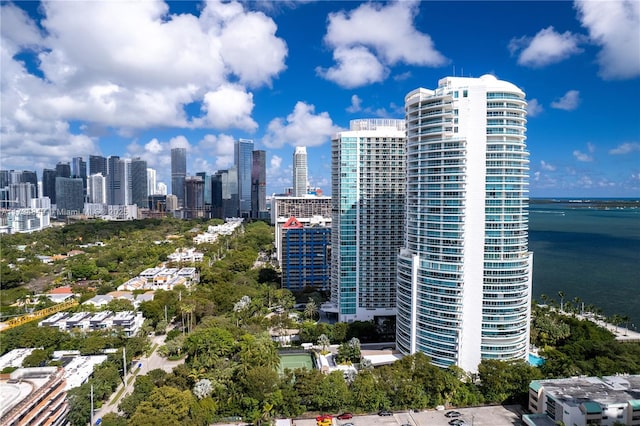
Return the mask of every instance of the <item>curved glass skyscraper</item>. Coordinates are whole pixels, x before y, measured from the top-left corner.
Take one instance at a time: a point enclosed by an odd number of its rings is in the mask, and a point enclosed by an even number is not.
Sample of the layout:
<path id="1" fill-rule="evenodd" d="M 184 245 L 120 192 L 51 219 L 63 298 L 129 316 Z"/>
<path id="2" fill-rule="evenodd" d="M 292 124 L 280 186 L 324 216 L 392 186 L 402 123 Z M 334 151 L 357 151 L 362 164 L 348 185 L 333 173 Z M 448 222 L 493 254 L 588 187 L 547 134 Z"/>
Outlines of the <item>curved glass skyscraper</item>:
<path id="1" fill-rule="evenodd" d="M 434 364 L 441 366 L 457 365 L 467 371 L 476 371 L 481 359 L 525 359 L 528 353 L 532 263 L 532 254 L 528 249 L 528 189 L 529 155 L 526 149 L 526 95 L 513 84 L 486 75 L 479 78 L 448 77 L 440 80 L 436 90 L 418 88 L 405 96 L 407 136 L 407 188 L 405 242 L 398 259 L 397 322 L 397 347 L 405 354 L 422 352 L 431 357 Z"/>

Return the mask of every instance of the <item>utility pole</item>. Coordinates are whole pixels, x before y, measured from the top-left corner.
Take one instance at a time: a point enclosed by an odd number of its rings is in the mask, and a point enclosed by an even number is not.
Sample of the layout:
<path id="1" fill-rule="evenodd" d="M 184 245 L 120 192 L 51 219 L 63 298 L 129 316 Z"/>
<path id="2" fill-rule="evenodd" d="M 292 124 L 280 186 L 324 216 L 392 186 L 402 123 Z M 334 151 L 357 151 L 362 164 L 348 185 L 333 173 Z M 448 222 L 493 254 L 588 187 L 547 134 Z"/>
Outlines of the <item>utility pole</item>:
<path id="1" fill-rule="evenodd" d="M 94 422 L 93 417 L 94 419 L 94 399 L 93 394 L 94 390 L 93 388 L 93 384 L 91 384 L 90 392 L 91 398 L 91 402 L 90 421 L 90 426 L 93 426 Z"/>
<path id="2" fill-rule="evenodd" d="M 126 364 L 126 347 L 123 347 L 123 383 L 126 388 L 126 386 Z"/>
<path id="3" fill-rule="evenodd" d="M 165 322 L 168 324 L 167 306 L 165 303 L 164 310 Z"/>

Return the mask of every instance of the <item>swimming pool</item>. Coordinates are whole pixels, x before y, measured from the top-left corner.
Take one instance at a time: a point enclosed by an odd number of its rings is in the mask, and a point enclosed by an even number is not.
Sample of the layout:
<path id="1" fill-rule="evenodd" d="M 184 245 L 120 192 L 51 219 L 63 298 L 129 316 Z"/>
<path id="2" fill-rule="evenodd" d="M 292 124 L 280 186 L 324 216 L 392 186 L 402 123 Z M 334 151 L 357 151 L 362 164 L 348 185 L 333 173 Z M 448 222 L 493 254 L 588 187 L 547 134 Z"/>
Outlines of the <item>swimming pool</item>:
<path id="1" fill-rule="evenodd" d="M 530 353 L 528 356 L 528 360 L 529 364 L 533 366 L 538 367 L 544 364 L 545 360 L 541 357 L 537 355 Z"/>

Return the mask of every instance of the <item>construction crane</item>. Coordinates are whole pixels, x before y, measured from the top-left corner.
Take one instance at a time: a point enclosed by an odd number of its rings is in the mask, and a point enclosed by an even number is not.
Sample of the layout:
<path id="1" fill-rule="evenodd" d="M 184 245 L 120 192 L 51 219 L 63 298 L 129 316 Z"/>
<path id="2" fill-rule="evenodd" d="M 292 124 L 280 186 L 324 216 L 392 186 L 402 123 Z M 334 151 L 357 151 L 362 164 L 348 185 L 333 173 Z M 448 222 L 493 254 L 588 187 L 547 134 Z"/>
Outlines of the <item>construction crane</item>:
<path id="1" fill-rule="evenodd" d="M 79 302 L 75 299 L 72 299 L 31 313 L 12 318 L 4 322 L 0 322 L 0 332 L 5 331 L 32 321 L 46 317 L 57 312 L 65 310 L 77 306 Z"/>

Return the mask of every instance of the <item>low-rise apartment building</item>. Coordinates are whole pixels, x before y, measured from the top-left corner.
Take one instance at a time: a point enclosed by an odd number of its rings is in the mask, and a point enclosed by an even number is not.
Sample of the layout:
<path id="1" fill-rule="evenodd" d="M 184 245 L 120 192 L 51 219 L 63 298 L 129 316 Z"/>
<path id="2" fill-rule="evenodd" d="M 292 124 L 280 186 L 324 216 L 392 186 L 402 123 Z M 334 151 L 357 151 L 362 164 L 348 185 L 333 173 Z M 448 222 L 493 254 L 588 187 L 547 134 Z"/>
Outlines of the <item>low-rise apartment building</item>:
<path id="1" fill-rule="evenodd" d="M 640 375 L 619 375 L 621 376 L 589 377 L 580 377 L 531 381 L 529 389 L 529 410 L 533 415 L 523 415 L 523 421 L 530 426 L 537 426 L 560 422 L 567 425 L 584 426 L 593 425 L 612 426 L 621 424 L 629 426 L 640 426 Z"/>

